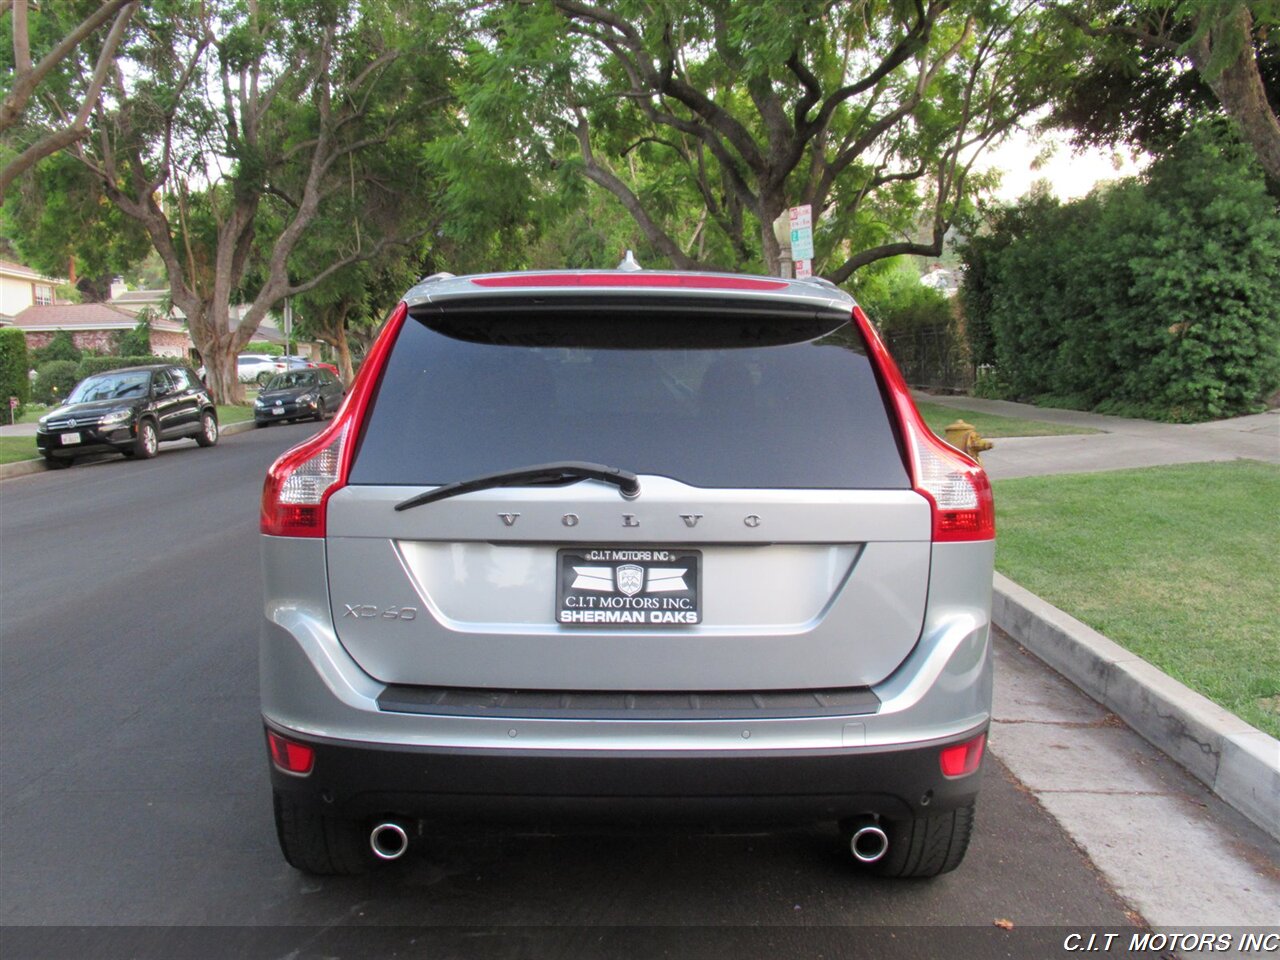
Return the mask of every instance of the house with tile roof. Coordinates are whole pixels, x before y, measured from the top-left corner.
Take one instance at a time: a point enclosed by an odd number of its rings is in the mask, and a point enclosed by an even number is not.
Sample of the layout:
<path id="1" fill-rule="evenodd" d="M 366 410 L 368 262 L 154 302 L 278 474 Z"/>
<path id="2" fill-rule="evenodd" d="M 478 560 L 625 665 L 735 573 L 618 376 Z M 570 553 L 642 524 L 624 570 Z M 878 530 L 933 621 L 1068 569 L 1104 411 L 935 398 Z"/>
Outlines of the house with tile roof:
<path id="1" fill-rule="evenodd" d="M 163 315 L 167 309 L 170 319 L 181 320 L 185 319 L 181 311 L 169 301 L 169 290 L 125 290 L 113 285 L 110 303 L 113 307 L 135 313 L 149 307 L 154 315 Z M 286 341 L 275 313 L 269 313 L 263 319 L 253 337 L 253 342 L 264 342 L 283 347 Z M 295 344 L 297 354 L 304 356 L 319 357 L 321 353 L 320 343 L 312 341 L 300 341 Z M 229 323 L 236 326 L 250 307 L 246 304 L 232 304 L 229 313 Z"/>
<path id="2" fill-rule="evenodd" d="M 134 328 L 138 322 L 138 314 L 106 303 L 32 305 L 17 313 L 12 319 L 12 325 L 24 331 L 29 349 L 36 349 L 47 345 L 58 331 L 67 330 L 78 348 L 108 353 L 115 349 L 117 336 Z M 183 324 L 172 319 L 153 314 L 151 325 L 152 352 L 157 355 L 187 358 L 194 346 Z"/>
<path id="3" fill-rule="evenodd" d="M 28 307 L 35 305 L 53 305 L 56 299 L 56 287 L 66 280 L 46 276 L 24 265 L 11 261 L 0 259 L 0 322 L 6 325 L 16 315 Z"/>

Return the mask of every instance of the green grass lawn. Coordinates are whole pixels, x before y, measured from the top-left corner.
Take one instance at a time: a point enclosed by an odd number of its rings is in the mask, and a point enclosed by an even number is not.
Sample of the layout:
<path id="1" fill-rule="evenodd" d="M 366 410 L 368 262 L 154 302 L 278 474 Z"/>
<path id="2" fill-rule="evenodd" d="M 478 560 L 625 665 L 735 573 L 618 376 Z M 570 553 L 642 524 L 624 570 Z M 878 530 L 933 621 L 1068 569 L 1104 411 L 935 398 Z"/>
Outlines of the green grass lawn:
<path id="1" fill-rule="evenodd" d="M 217 408 L 219 424 L 224 426 L 234 423 L 253 419 L 253 410 L 252 406 L 218 405 Z"/>
<path id="2" fill-rule="evenodd" d="M 38 458 L 39 453 L 36 447 L 34 436 L 0 437 L 0 464 L 5 464 Z"/>
<path id="3" fill-rule="evenodd" d="M 1280 737 L 1280 466 L 1251 460 L 997 481 L 997 567 L 1001 572 L 1264 731 Z"/>
<path id="4" fill-rule="evenodd" d="M 1036 420 L 1017 418 L 964 410 L 944 405 L 918 401 L 917 406 L 929 426 L 937 435 L 942 436 L 946 426 L 958 420 L 963 420 L 973 426 L 983 438 L 1041 436 L 1097 433 L 1097 430 Z"/>
<path id="5" fill-rule="evenodd" d="M 17 418 L 15 422 L 20 424 L 29 423 L 34 423 L 51 408 L 41 404 L 27 404 L 22 415 Z M 3 422 L 8 423 L 8 419 Z"/>

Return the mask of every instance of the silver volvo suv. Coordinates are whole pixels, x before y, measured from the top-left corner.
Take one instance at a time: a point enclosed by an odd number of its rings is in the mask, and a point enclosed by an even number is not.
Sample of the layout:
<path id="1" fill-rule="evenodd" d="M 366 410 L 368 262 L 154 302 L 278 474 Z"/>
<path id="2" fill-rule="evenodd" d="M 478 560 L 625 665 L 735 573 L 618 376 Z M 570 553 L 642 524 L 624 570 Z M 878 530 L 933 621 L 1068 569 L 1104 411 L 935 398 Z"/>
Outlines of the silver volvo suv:
<path id="1" fill-rule="evenodd" d="M 995 537 L 991 488 L 981 467 L 928 430 L 877 333 L 851 298 L 824 280 L 622 270 L 430 277 L 409 291 L 386 321 L 337 417 L 326 429 L 278 458 L 265 481 L 261 512 L 264 618 L 261 635 L 261 694 L 279 844 L 291 865 L 314 874 L 351 874 L 399 857 L 438 827 L 481 823 L 650 822 L 665 818 L 704 823 L 829 821 L 839 825 L 855 861 L 888 877 L 930 877 L 956 868 L 968 847 L 991 703 L 990 598 Z"/>

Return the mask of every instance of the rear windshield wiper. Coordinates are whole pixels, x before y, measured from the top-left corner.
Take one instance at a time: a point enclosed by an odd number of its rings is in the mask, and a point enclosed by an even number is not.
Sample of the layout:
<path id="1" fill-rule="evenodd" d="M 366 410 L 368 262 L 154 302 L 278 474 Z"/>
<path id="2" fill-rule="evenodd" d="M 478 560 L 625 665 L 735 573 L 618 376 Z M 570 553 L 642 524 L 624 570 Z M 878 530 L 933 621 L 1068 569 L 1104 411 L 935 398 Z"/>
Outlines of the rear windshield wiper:
<path id="1" fill-rule="evenodd" d="M 637 475 L 622 469 L 589 462 L 561 461 L 491 474 L 464 481 L 446 484 L 426 493 L 414 496 L 396 504 L 395 510 L 400 511 L 469 492 L 503 486 L 548 485 L 567 484 L 586 479 L 596 479 L 617 485 L 624 497 L 631 499 L 639 495 L 640 489 Z"/>

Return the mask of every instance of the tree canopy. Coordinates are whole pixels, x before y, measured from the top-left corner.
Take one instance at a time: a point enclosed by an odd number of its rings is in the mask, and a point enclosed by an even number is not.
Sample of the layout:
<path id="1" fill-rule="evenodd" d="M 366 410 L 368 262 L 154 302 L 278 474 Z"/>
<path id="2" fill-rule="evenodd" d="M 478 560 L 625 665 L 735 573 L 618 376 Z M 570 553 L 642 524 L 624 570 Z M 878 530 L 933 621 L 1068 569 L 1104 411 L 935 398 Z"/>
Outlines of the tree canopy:
<path id="1" fill-rule="evenodd" d="M 1155 151 L 1166 151 L 1197 121 L 1220 110 L 1236 121 L 1246 142 L 1252 147 L 1274 190 L 1280 190 L 1280 119 L 1280 0 L 1065 0 L 1055 6 L 1064 18 L 1097 42 L 1083 50 L 1084 66 L 1054 113 L 1056 122 L 1074 129 L 1079 143 L 1114 143 L 1122 140 Z"/>
<path id="2" fill-rule="evenodd" d="M 448 27 L 439 9 L 402 0 L 330 0 L 322 5 L 292 0 L 250 0 L 246 3 L 155 0 L 135 14 L 119 68 L 94 115 L 94 136 L 71 147 L 72 155 L 89 170 L 112 205 L 144 230 L 165 264 L 173 305 L 184 314 L 220 400 L 239 396 L 233 356 L 250 340 L 263 316 L 286 297 L 304 292 L 350 264 L 377 257 L 390 245 L 408 240 L 424 228 L 413 219 L 428 191 L 419 177 L 418 138 L 447 99 Z M 291 260 L 321 223 L 332 233 L 327 262 L 304 273 L 291 272 Z M 248 306 L 234 324 L 228 310 L 234 298 Z"/>
<path id="3" fill-rule="evenodd" d="M 983 181 L 972 172 L 978 156 L 1058 87 L 1071 57 L 1058 21 L 1033 2 L 998 4 L 964 1 L 748 4 L 720 0 L 696 5 L 551 0 L 540 4 L 499 5 L 476 23 L 487 42 L 474 50 L 476 78 L 465 99 L 472 128 L 480 138 L 512 143 L 528 169 L 569 169 L 607 191 L 627 210 L 645 244 L 674 266 L 775 270 L 780 252 L 771 224 L 790 205 L 811 203 L 818 223 L 816 269 L 840 283 L 864 265 L 902 253 L 938 254 L 950 224 Z M 920 222 L 928 226 L 924 240 L 914 239 Z"/>
<path id="4" fill-rule="evenodd" d="M 71 260 L 97 284 L 154 250 L 221 401 L 241 398 L 233 363 L 267 313 L 292 297 L 301 327 L 333 346 L 349 374 L 352 348 L 400 290 L 422 274 L 545 266 L 611 267 L 631 247 L 644 264 L 776 273 L 781 256 L 772 223 L 792 205 L 813 205 L 817 273 L 837 283 L 854 283 L 859 271 L 904 255 L 938 256 L 956 223 L 969 223 L 994 176 L 983 171 L 983 152 L 1057 101 L 1051 122 L 1072 125 L 1080 142 L 1128 142 L 1170 150 L 1188 128 L 1218 111 L 1232 117 L 1265 170 L 1280 142 L 1275 87 L 1280 0 L 803 0 L 773 4 L 728 0 L 682 3 L 648 0 L 85 0 L 0 0 L 0 49 L 12 57 L 0 120 L 0 160 L 8 163 L 36 150 L 5 196 L 4 231 L 33 266 L 59 274 Z"/>

